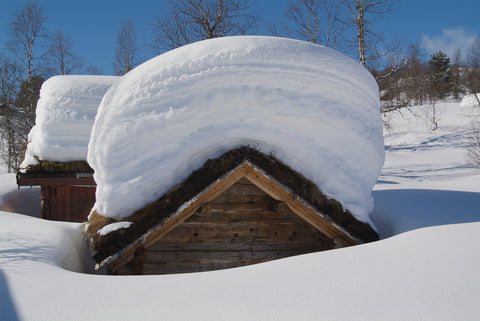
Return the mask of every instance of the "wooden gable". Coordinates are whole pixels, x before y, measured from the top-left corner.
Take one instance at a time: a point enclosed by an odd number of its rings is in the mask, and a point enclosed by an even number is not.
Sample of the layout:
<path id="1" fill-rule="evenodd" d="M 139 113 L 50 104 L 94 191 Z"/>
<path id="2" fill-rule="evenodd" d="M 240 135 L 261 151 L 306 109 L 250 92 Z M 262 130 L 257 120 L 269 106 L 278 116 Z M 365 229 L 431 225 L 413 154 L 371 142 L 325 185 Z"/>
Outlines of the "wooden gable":
<path id="1" fill-rule="evenodd" d="M 192 201 L 182 210 L 144 238 L 144 241 L 132 246 L 109 264 L 110 271 L 119 274 L 160 274 L 204 271 L 228 268 L 258 263 L 290 256 L 357 244 L 356 240 L 340 228 L 326 220 L 322 214 L 315 211 L 287 190 L 246 161 L 224 178 L 218 181 Z"/>

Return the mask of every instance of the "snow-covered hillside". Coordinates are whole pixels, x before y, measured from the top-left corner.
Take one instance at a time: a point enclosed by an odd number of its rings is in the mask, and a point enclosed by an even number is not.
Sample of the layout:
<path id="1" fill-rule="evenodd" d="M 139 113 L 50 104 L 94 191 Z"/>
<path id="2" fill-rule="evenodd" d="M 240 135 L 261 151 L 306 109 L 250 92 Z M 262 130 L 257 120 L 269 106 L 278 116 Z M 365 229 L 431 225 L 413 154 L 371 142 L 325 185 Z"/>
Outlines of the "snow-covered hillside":
<path id="1" fill-rule="evenodd" d="M 3 320 L 159 320 L 452 320 L 478 320 L 480 316 L 480 205 L 480 170 L 466 164 L 465 153 L 474 109 L 461 107 L 459 102 L 437 103 L 442 115 L 437 131 L 430 130 L 429 125 L 406 110 L 389 114 L 391 130 L 385 132 L 386 162 L 374 191 L 375 208 L 372 217 L 384 238 L 375 243 L 288 258 L 267 263 L 227 270 L 189 274 L 154 276 L 104 276 L 79 273 L 88 271 L 90 262 L 81 238 L 82 224 L 51 222 L 16 214 L 0 212 L 0 314 Z M 5 210 L 16 191 L 12 174 L 2 174 L 0 208 Z M 35 190 L 24 198 L 25 204 L 34 201 Z M 418 107 L 411 110 L 419 115 L 424 107 Z"/>

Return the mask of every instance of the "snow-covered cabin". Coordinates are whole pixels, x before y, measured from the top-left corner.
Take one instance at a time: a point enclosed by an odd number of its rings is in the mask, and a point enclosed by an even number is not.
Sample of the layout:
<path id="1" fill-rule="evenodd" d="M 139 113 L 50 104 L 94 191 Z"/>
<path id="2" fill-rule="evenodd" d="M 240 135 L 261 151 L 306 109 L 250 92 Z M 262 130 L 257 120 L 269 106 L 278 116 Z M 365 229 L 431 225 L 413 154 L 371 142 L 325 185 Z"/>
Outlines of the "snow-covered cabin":
<path id="1" fill-rule="evenodd" d="M 242 36 L 221 38 L 194 43 L 163 54 L 132 70 L 110 88 L 101 102 L 89 142 L 88 161 L 94 170 L 94 177 L 97 184 L 96 201 L 86 229 L 96 261 L 118 274 L 155 274 L 211 270 L 261 262 L 297 254 L 322 250 L 376 240 L 378 236 L 368 217 L 373 208 L 372 189 L 385 160 L 378 88 L 372 76 L 355 61 L 331 49 L 304 42 L 282 38 Z"/>
<path id="2" fill-rule="evenodd" d="M 45 81 L 41 88 L 40 95 L 36 110 L 36 124 L 29 133 L 29 140 L 17 179 L 18 186 L 41 186 L 41 217 L 54 220 L 85 222 L 90 211 L 95 201 L 95 193 L 96 185 L 93 179 L 93 171 L 86 161 L 88 144 L 91 131 L 100 101 L 107 90 L 120 77 L 106 76 L 64 75 L 53 77 Z"/>

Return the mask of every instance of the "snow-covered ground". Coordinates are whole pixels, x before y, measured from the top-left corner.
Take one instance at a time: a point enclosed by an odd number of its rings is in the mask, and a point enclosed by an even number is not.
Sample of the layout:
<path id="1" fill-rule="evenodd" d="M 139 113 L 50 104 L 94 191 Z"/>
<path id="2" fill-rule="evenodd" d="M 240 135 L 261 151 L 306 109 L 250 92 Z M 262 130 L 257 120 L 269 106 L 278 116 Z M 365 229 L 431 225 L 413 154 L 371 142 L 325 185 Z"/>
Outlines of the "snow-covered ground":
<path id="1" fill-rule="evenodd" d="M 406 110 L 389 114 L 392 129 L 385 132 L 386 162 L 374 191 L 375 208 L 372 217 L 383 239 L 369 244 L 294 257 L 246 267 L 219 271 L 188 274 L 156 276 L 107 276 L 88 274 L 90 262 L 81 237 L 82 224 L 51 222 L 22 215 L 0 212 L 0 314 L 2 320 L 188 320 L 476 320 L 480 319 L 480 205 L 480 169 L 469 167 L 464 157 L 474 109 L 460 106 L 460 102 L 437 103 L 441 116 L 438 130 L 432 132 L 429 125 Z M 19 209 L 25 214 L 32 214 L 26 205 L 38 202 L 38 190 L 17 191 L 13 174 L 1 174 L 0 205 L 1 210 Z M 419 107 L 411 110 L 420 115 L 425 108 Z M 24 200 L 14 205 L 9 204 L 11 199 Z M 14 196 L 23 193 L 21 199 Z"/>
<path id="2" fill-rule="evenodd" d="M 371 216 L 380 231 L 381 237 L 389 236 L 427 226 L 476 221 L 480 221 L 480 170 L 469 165 L 466 159 L 466 150 L 469 145 L 472 132 L 472 123 L 480 121 L 480 107 L 460 107 L 460 102 L 437 103 L 437 119 L 439 128 L 434 132 L 432 123 L 427 121 L 425 116 L 431 106 L 418 106 L 389 113 L 385 117 L 390 119 L 391 128 L 385 131 L 386 160 L 378 181 L 374 189 L 375 209 Z"/>

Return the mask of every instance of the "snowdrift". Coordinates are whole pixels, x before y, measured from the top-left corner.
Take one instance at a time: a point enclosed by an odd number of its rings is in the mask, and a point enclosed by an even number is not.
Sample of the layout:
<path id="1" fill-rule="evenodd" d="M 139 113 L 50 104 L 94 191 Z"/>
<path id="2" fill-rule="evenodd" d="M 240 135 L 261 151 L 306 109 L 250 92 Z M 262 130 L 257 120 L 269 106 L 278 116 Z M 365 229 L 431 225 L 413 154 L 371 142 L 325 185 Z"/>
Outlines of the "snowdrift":
<path id="1" fill-rule="evenodd" d="M 208 160 L 240 146 L 249 146 L 277 158 L 315 183 L 329 197 L 336 199 L 359 220 L 369 222 L 368 214 L 373 208 L 371 191 L 384 162 L 384 148 L 377 85 L 372 76 L 355 61 L 331 49 L 299 41 L 281 38 L 244 36 L 207 40 L 170 51 L 147 62 L 125 75 L 107 91 L 100 105 L 92 131 L 88 151 L 88 162 L 95 172 L 94 176 L 97 186 L 95 211 L 105 217 L 121 220 L 161 196 L 192 173 Z"/>
<path id="2" fill-rule="evenodd" d="M 52 77 L 43 83 L 36 111 L 36 124 L 30 132 L 25 158 L 20 167 L 24 171 L 28 166 L 38 164 L 36 157 L 44 160 L 61 162 L 79 160 L 86 160 L 88 143 L 91 131 L 100 101 L 107 90 L 120 77 L 108 76 L 64 75 Z"/>
<path id="3" fill-rule="evenodd" d="M 214 320 L 362 320 L 477 320 L 480 314 L 480 278 L 478 272 L 480 265 L 480 223 L 443 226 L 413 231 L 389 239 L 360 246 L 299 256 L 246 267 L 212 272 L 156 276 L 124 276 L 120 277 L 92 275 L 74 272 L 84 272 L 82 259 L 84 255 L 79 224 L 54 222 L 0 212 L 0 266 L 0 309 L 3 320 L 158 320 L 160 314 L 166 320 Z"/>
<path id="4" fill-rule="evenodd" d="M 474 107 L 479 106 L 479 103 L 477 97 L 480 97 L 480 93 L 476 93 L 478 94 L 469 94 L 464 96 L 460 104 L 460 107 Z"/>

